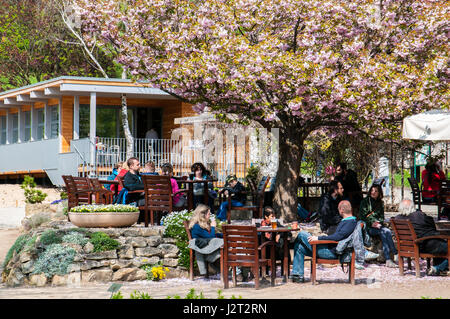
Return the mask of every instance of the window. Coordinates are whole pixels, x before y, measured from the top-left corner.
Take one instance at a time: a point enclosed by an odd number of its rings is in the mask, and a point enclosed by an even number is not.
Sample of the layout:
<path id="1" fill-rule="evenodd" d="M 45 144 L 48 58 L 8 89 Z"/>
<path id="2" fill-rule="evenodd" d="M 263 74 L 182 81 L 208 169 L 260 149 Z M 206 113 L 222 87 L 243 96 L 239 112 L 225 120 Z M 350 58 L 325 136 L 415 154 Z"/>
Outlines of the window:
<path id="1" fill-rule="evenodd" d="M 59 117 L 58 106 L 51 106 L 50 109 L 50 134 L 49 138 L 57 138 L 59 135 Z"/>
<path id="2" fill-rule="evenodd" d="M 7 124 L 6 126 L 6 116 L 0 116 L 0 144 L 6 144 Z"/>
<path id="3" fill-rule="evenodd" d="M 44 111 L 46 111 L 42 108 L 36 110 L 37 120 L 37 127 L 36 138 L 37 140 L 41 140 L 44 139 L 45 125 L 44 127 L 45 116 Z"/>
<path id="4" fill-rule="evenodd" d="M 24 121 L 24 138 L 22 142 L 30 141 L 31 139 L 31 111 L 25 111 L 24 113 L 23 111 Z"/>
<path id="5" fill-rule="evenodd" d="M 12 137 L 11 144 L 18 143 L 18 132 L 19 132 L 18 128 L 19 124 L 18 117 L 18 113 L 16 113 L 11 115 L 12 127 Z"/>
<path id="6" fill-rule="evenodd" d="M 100 137 L 123 137 L 123 131 L 121 123 L 120 114 L 121 110 L 119 106 L 101 106 L 97 105 L 96 122 L 96 135 Z M 89 136 L 90 128 L 90 105 L 80 105 L 79 114 L 79 134 L 80 138 L 85 138 Z M 132 125 L 133 111 L 129 106 L 128 110 L 130 129 Z M 116 135 L 119 131 L 119 136 Z"/>

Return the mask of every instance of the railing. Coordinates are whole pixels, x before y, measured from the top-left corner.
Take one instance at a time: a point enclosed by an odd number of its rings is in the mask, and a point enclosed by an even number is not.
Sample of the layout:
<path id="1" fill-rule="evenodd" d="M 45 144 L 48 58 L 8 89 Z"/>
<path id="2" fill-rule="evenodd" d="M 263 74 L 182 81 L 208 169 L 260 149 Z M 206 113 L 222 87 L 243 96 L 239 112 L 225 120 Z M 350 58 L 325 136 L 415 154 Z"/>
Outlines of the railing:
<path id="1" fill-rule="evenodd" d="M 210 170 L 212 174 L 218 181 L 216 186 L 223 186 L 227 175 L 231 174 L 235 174 L 239 180 L 244 181 L 247 169 L 250 166 L 249 151 L 245 150 L 245 156 L 241 156 L 239 162 L 236 160 L 237 156 L 231 156 L 232 160 L 230 163 L 230 156 L 224 152 L 216 156 L 216 163 L 207 163 L 201 159 L 204 157 L 202 152 L 196 152 L 187 146 L 182 144 L 179 140 L 165 139 L 149 139 L 135 138 L 133 148 L 133 156 L 138 158 L 143 166 L 149 161 L 154 162 L 157 170 L 165 163 L 169 163 L 173 165 L 175 175 L 179 176 L 188 175 L 191 171 L 191 167 L 194 162 L 200 161 Z M 125 138 L 116 138 L 98 137 L 96 140 L 96 151 L 94 163 L 90 163 L 89 149 L 90 141 L 80 140 L 71 142 L 75 151 L 79 156 L 79 162 L 78 167 L 79 175 L 86 176 L 94 176 L 104 179 L 110 175 L 116 163 L 127 160 L 127 143 Z"/>

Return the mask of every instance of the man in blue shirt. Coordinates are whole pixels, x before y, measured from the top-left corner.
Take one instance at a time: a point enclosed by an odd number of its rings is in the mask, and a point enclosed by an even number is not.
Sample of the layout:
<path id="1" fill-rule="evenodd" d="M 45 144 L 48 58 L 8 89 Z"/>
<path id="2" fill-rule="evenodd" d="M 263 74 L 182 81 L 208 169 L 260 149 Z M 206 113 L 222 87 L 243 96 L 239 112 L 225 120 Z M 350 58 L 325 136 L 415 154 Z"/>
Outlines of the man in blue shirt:
<path id="1" fill-rule="evenodd" d="M 352 216 L 352 207 L 349 201 L 344 200 L 339 203 L 338 209 L 339 213 L 342 218 L 335 231 L 332 235 L 326 236 L 311 236 L 308 232 L 302 231 L 298 234 L 294 244 L 294 253 L 292 275 L 292 280 L 297 283 L 304 282 L 304 256 L 312 256 L 312 248 L 310 244 L 311 241 L 322 240 L 327 240 L 340 241 L 346 238 L 352 234 L 357 224 L 356 217 Z M 317 253 L 319 258 L 326 259 L 337 259 L 336 250 L 337 244 L 322 244 L 317 246 Z"/>

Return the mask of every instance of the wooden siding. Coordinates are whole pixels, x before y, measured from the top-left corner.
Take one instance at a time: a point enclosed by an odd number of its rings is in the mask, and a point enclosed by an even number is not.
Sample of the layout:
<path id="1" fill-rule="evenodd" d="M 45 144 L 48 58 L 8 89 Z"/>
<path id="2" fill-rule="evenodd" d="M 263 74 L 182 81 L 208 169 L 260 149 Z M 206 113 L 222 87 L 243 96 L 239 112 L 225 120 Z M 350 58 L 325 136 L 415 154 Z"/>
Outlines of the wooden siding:
<path id="1" fill-rule="evenodd" d="M 74 96 L 63 96 L 62 99 L 61 115 L 61 119 L 60 123 L 62 123 L 61 130 L 60 128 L 61 134 L 61 152 L 63 153 L 70 152 L 70 142 L 73 138 L 73 120 L 74 112 L 73 108 L 74 102 Z"/>

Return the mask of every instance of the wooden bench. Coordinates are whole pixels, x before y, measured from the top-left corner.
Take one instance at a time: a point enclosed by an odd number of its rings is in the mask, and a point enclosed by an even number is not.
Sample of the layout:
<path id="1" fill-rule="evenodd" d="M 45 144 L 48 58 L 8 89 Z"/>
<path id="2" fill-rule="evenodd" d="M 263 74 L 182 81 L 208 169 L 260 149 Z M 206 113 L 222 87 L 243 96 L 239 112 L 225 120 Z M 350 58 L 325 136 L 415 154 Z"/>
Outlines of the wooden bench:
<path id="1" fill-rule="evenodd" d="M 398 219 L 392 218 L 390 222 L 393 228 L 397 242 L 397 247 L 399 260 L 398 264 L 399 264 L 400 275 L 404 275 L 404 258 L 408 258 L 408 265 L 411 270 L 411 258 L 414 258 L 416 277 L 420 277 L 420 269 L 419 258 L 427 258 L 427 267 L 430 268 L 430 259 L 438 257 L 441 258 L 446 258 L 450 261 L 450 236 L 448 235 L 427 236 L 427 237 L 418 238 L 411 222 L 407 219 Z M 441 255 L 420 252 L 419 248 L 419 244 L 428 239 L 442 239 L 447 240 L 448 249 L 446 254 L 439 254 Z"/>

